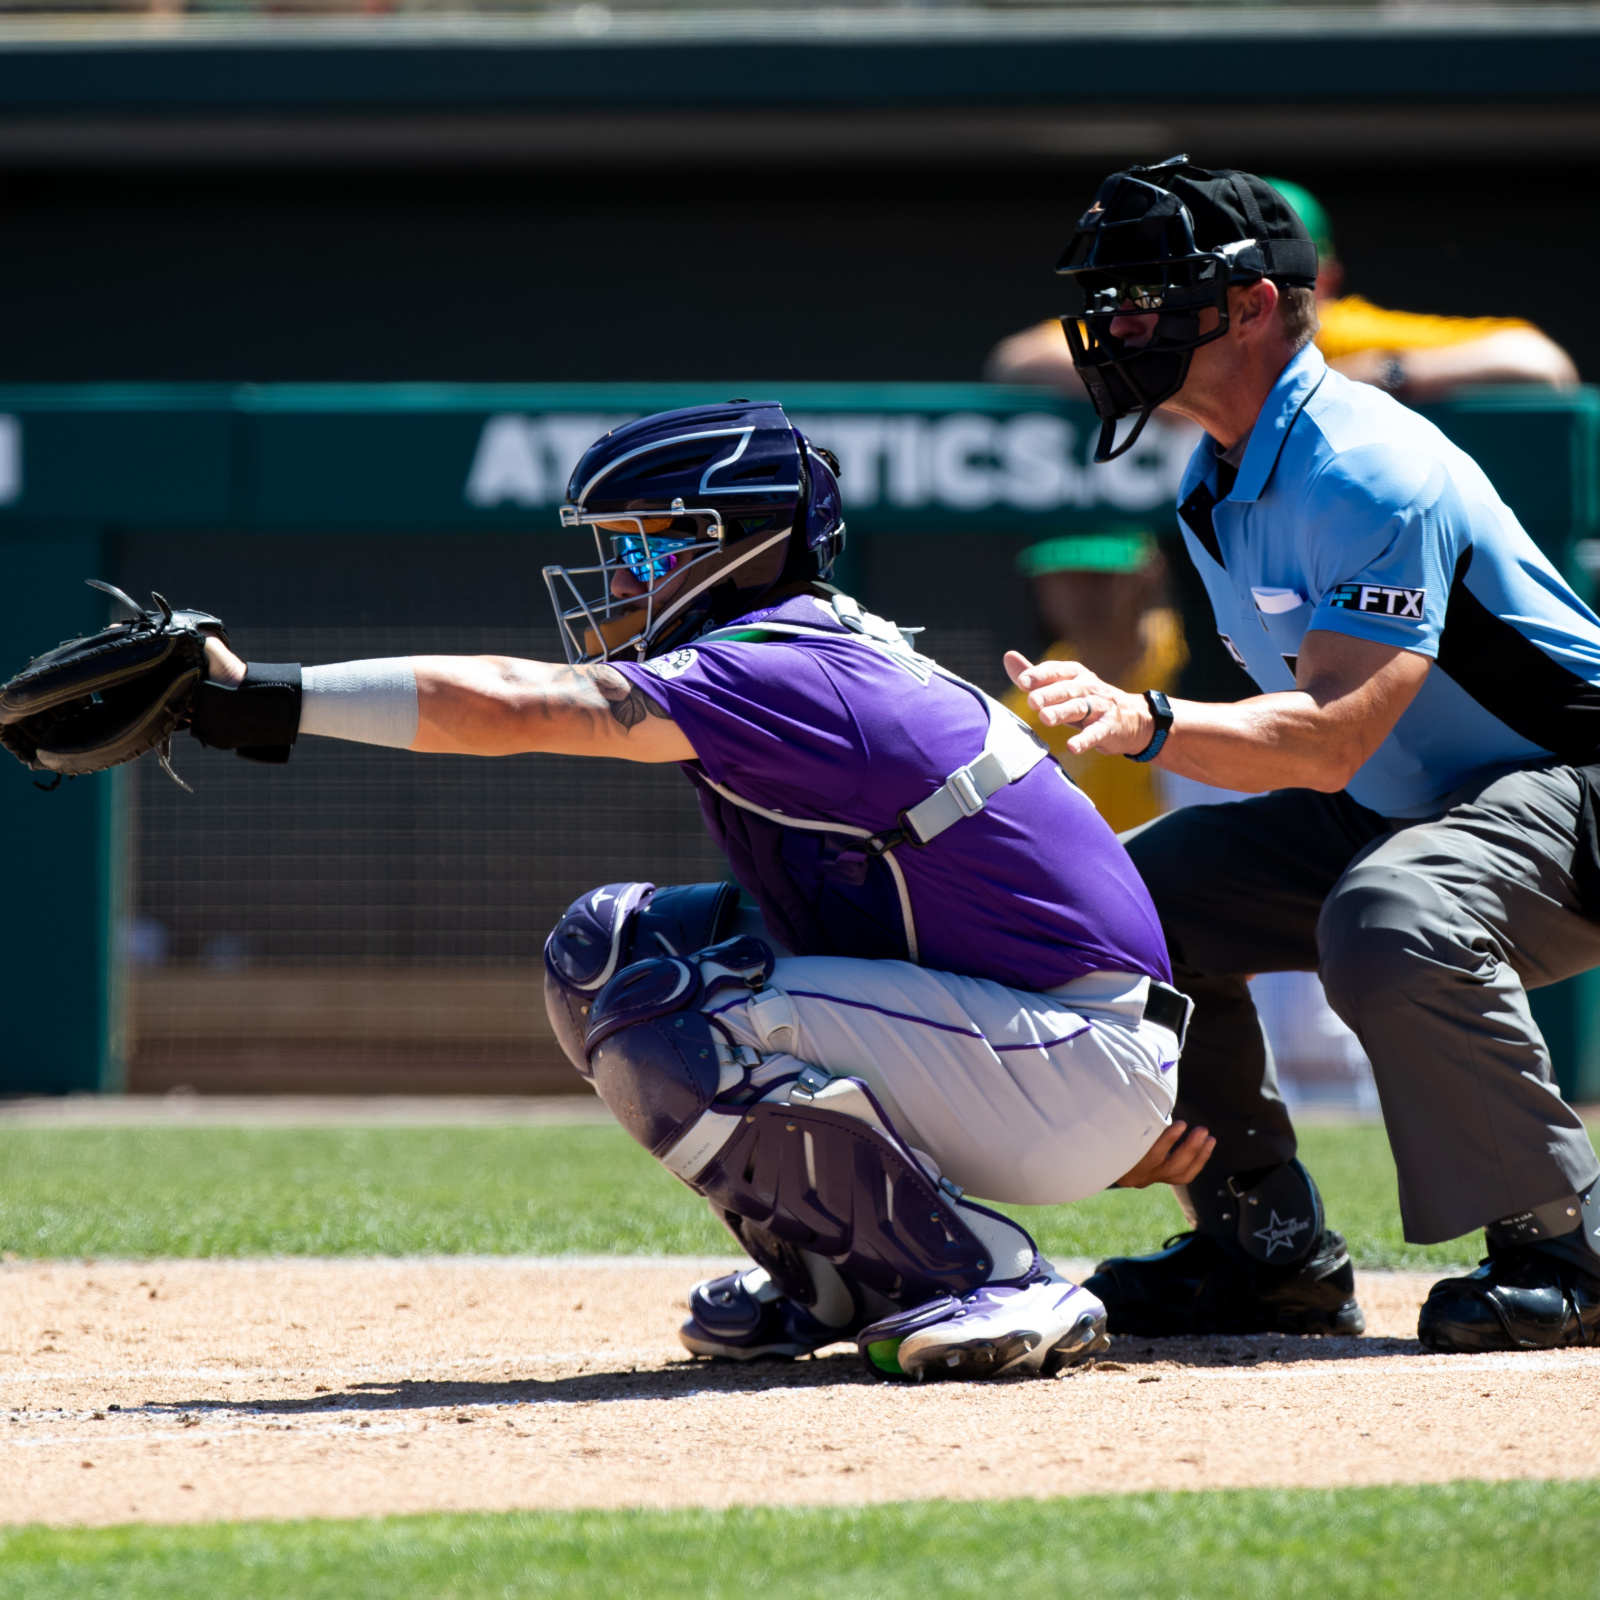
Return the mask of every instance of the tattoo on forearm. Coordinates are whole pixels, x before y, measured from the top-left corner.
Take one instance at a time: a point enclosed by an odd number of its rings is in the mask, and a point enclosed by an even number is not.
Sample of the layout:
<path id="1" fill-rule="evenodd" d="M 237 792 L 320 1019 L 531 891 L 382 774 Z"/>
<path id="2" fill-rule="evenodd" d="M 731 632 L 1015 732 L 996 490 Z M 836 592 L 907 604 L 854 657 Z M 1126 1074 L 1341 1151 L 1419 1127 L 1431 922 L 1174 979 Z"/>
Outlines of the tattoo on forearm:
<path id="1" fill-rule="evenodd" d="M 612 667 L 601 665 L 587 669 L 586 674 L 609 706 L 610 715 L 626 732 L 650 716 L 670 721 L 669 713 Z"/>

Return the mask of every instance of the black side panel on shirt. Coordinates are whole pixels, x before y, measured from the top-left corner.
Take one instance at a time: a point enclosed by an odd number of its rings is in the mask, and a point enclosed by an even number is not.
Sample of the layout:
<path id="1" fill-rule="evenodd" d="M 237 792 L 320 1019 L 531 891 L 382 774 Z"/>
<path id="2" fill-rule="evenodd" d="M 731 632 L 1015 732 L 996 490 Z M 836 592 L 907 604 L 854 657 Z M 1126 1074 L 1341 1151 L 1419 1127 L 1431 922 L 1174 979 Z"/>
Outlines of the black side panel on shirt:
<path id="1" fill-rule="evenodd" d="M 728 802 L 706 783 L 694 763 L 678 764 L 697 789 L 707 829 L 727 857 L 735 879 L 757 899 L 765 923 L 779 941 L 796 955 L 841 955 L 867 959 L 909 959 L 895 882 L 884 860 L 865 856 L 858 839 L 785 828 Z"/>
<path id="2" fill-rule="evenodd" d="M 1213 523 L 1212 511 L 1217 501 L 1208 486 L 1202 482 L 1195 488 L 1178 509 L 1180 516 L 1218 566 L 1224 565 Z"/>
<path id="3" fill-rule="evenodd" d="M 1465 585 L 1474 550 L 1469 546 L 1456 562 L 1436 664 L 1485 709 L 1523 737 L 1577 766 L 1600 759 L 1600 687 L 1589 683 L 1547 655 L 1511 623 L 1491 612 Z"/>

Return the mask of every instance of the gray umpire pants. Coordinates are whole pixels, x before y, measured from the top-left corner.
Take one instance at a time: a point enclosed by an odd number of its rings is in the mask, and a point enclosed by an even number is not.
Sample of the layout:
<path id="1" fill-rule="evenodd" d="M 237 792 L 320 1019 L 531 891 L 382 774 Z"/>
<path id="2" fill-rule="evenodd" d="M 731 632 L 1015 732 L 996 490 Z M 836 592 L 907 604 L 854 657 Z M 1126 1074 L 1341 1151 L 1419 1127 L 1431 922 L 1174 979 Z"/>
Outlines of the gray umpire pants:
<path id="1" fill-rule="evenodd" d="M 1182 1061 L 1175 1117 L 1207 1127 L 1219 1141 L 1206 1175 L 1221 1178 L 1291 1159 L 1297 1144 L 1245 978 L 1263 971 L 1318 970 L 1333 1009 L 1355 1033 L 1371 1062 L 1396 1165 L 1405 1237 L 1415 1243 L 1435 1243 L 1588 1188 L 1600 1167 L 1585 1128 L 1554 1087 L 1548 1050 L 1529 1010 L 1526 991 L 1600 965 L 1600 926 L 1580 916 L 1572 874 L 1581 787 L 1572 768 L 1551 765 L 1480 780 L 1455 793 L 1439 817 L 1417 822 L 1383 818 L 1341 795 L 1289 789 L 1238 802 L 1187 807 L 1122 836 L 1161 914 L 1177 985 L 1197 1001 Z"/>

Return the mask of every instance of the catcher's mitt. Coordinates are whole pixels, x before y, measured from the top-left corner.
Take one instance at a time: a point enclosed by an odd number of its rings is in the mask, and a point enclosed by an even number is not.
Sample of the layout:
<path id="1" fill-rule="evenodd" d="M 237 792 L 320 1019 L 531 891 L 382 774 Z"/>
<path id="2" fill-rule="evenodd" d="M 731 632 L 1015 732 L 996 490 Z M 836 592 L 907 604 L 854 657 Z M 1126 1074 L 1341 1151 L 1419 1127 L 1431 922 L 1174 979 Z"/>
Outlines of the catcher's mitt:
<path id="1" fill-rule="evenodd" d="M 195 694 L 206 673 L 205 639 L 210 635 L 227 642 L 225 627 L 218 618 L 199 611 L 175 611 L 159 593 L 152 596 L 158 610 L 145 611 L 112 585 L 90 579 L 90 585 L 111 595 L 137 615 L 91 636 L 74 639 L 33 660 L 0 688 L 0 743 L 31 769 L 72 776 L 102 771 L 158 749 L 162 765 L 179 783 L 169 761 L 171 736 L 186 719 Z"/>

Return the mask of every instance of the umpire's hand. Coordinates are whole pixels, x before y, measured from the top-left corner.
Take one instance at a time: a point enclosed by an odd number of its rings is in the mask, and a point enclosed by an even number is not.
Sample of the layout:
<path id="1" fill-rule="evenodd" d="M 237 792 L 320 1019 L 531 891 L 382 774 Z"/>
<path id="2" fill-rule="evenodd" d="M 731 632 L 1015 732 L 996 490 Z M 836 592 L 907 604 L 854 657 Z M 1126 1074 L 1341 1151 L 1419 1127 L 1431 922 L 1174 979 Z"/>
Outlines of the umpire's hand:
<path id="1" fill-rule="evenodd" d="M 1216 1139 L 1202 1126 L 1186 1131 L 1188 1124 L 1176 1119 L 1158 1138 L 1140 1161 L 1117 1181 L 1115 1187 L 1142 1188 L 1157 1183 L 1180 1185 L 1190 1183 L 1199 1175 L 1216 1146 Z"/>
<path id="2" fill-rule="evenodd" d="M 1034 664 L 1019 652 L 1007 651 L 1003 663 L 1013 682 L 1027 695 L 1029 704 L 1045 727 L 1074 726 L 1082 730 L 1068 741 L 1068 749 L 1074 756 L 1095 748 L 1108 755 L 1137 754 L 1147 749 L 1155 733 L 1155 723 L 1143 694 L 1131 694 L 1104 682 L 1080 662 L 1052 661 Z"/>

